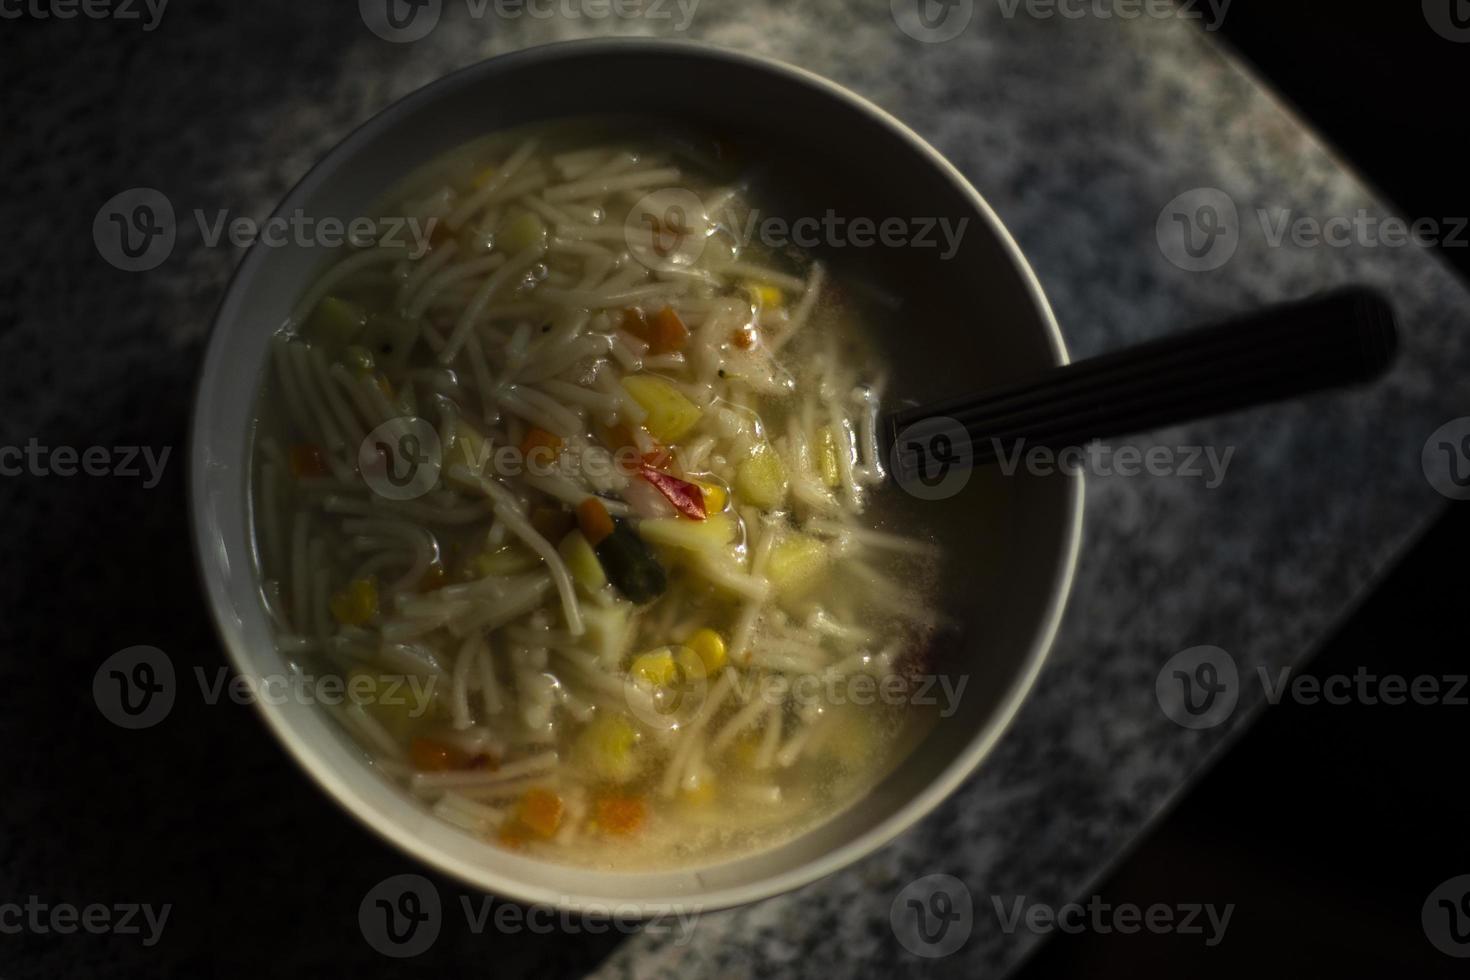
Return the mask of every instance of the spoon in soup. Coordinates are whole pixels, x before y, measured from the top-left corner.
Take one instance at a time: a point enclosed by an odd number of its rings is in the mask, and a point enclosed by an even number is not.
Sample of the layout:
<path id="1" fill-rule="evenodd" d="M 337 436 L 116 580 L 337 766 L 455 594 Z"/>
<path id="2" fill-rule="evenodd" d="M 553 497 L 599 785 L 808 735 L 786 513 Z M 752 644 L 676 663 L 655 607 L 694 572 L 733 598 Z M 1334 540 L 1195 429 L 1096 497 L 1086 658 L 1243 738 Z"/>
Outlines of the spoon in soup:
<path id="1" fill-rule="evenodd" d="M 1386 373 L 1398 349 L 1394 309 L 1378 291 L 1354 285 L 1299 301 L 1269 307 L 1219 323 L 1052 369 L 1011 384 L 889 414 L 882 425 L 893 477 L 906 487 L 911 479 L 929 483 L 958 466 L 989 464 L 1038 446 L 1056 450 L 1083 446 L 1094 440 L 1125 436 L 1336 387 L 1370 382 Z"/>

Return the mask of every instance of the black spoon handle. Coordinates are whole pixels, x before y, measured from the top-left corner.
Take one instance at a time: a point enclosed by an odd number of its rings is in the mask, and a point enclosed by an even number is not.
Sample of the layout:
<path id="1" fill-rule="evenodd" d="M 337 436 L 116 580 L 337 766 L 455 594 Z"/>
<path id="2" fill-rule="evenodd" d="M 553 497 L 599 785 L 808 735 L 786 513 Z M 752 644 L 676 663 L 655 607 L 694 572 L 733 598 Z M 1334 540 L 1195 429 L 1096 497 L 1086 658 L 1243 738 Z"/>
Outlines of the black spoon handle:
<path id="1" fill-rule="evenodd" d="M 1179 334 L 1048 371 L 1036 377 L 990 391 L 896 412 L 886 420 L 886 431 L 899 477 L 912 474 L 925 453 L 932 457 L 939 451 L 926 441 L 961 429 L 969 438 L 973 465 L 994 462 L 998 452 L 1010 453 L 1018 444 L 1058 449 L 1082 445 L 1099 438 L 1123 436 L 1339 386 L 1370 381 L 1387 371 L 1397 349 L 1394 310 L 1382 295 L 1365 287 L 1349 287 L 1297 302 L 1275 306 L 1212 326 Z"/>

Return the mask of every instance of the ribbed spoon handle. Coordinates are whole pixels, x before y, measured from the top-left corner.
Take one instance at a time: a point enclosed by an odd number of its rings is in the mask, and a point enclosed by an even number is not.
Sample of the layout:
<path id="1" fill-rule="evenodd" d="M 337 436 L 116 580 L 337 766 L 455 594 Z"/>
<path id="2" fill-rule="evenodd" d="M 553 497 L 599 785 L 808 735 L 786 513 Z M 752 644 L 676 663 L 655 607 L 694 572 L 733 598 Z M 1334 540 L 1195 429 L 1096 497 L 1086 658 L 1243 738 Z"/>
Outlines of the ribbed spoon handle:
<path id="1" fill-rule="evenodd" d="M 886 431 L 900 477 L 913 474 L 925 455 L 933 457 L 937 449 L 927 441 L 964 430 L 975 465 L 993 462 L 999 453 L 1011 453 L 1019 444 L 1057 449 L 1083 445 L 1095 439 L 1128 435 L 1339 386 L 1371 381 L 1385 372 L 1393 360 L 1398 342 L 1393 308 L 1381 294 L 1364 287 L 1349 287 L 1297 302 L 1288 303 L 1048 371 L 1030 379 L 974 395 L 896 412 L 887 418 Z M 901 434 L 906 445 L 894 445 Z"/>

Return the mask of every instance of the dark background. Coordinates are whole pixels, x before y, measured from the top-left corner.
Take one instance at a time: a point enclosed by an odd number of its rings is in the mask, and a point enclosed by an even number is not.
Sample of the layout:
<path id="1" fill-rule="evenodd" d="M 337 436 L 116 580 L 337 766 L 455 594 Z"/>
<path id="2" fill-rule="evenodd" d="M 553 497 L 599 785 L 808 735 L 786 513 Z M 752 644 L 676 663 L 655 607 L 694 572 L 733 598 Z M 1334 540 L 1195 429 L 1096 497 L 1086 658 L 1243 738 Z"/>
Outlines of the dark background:
<path id="1" fill-rule="evenodd" d="M 10 528 L 0 565 L 7 607 L 26 610 L 26 622 L 51 624 L 45 635 L 25 634 L 5 616 L 0 671 L 1 793 L 9 827 L 35 830 L 0 838 L 0 867 L 37 866 L 8 859 L 21 850 L 43 857 L 56 873 L 45 882 L 5 881 L 4 894 L 214 906 L 220 915 L 180 917 L 168 932 L 168 956 L 151 975 L 196 978 L 269 975 L 282 946 L 321 976 L 378 975 L 386 963 L 362 943 L 346 948 L 328 938 L 356 934 L 355 908 L 301 908 L 291 892 L 296 876 L 333 876 L 345 892 L 362 893 L 404 863 L 322 795 L 265 734 L 252 709 L 181 699 L 170 724 L 125 736 L 127 751 L 150 761 L 120 774 L 108 762 L 121 734 L 100 717 L 88 696 L 92 666 L 50 654 L 86 644 L 102 619 L 111 635 L 166 647 L 181 671 L 220 666 L 214 637 L 198 605 L 189 541 L 175 515 L 183 507 L 182 466 L 172 465 L 159 491 L 95 480 L 52 481 L 26 494 L 27 524 Z M 1452 873 L 1470 873 L 1464 781 L 1465 708 L 1281 705 L 1267 714 L 1094 891 L 1109 902 L 1205 901 L 1240 905 L 1222 945 L 1205 951 L 1193 936 L 1053 936 L 1021 971 L 1025 977 L 1196 976 L 1466 976 L 1465 966 L 1428 945 L 1417 917 L 1424 896 Z M 1420 4 L 1234 0 L 1221 34 L 1406 217 L 1470 216 L 1463 157 L 1470 45 L 1452 45 L 1426 29 Z M 1312 660 L 1313 673 L 1444 674 L 1466 673 L 1463 557 L 1470 546 L 1470 511 L 1459 505 L 1446 514 Z M 119 143 L 148 138 L 131 127 L 126 108 L 129 51 L 99 52 L 78 67 L 77 84 L 107 90 L 96 99 L 67 98 L 47 69 L 58 55 L 48 40 L 33 46 L 0 23 L 0 172 L 19 171 L 58 147 L 12 132 L 6 101 L 52 99 L 79 131 L 110 131 Z M 48 420 L 52 443 L 86 444 L 90 416 L 105 412 L 121 420 L 114 443 L 155 442 L 162 431 L 181 447 L 190 393 L 181 382 L 197 349 L 139 350 L 121 343 L 107 351 L 115 370 L 159 378 L 158 385 L 128 386 L 125 403 L 101 387 L 70 417 Z M 591 969 L 618 941 L 616 936 L 552 945 L 561 962 L 546 964 L 547 942 L 529 933 L 497 938 L 495 963 L 486 963 L 477 937 L 449 930 L 417 967 L 451 977 L 476 962 L 482 972 L 515 976 L 532 955 L 561 974 Z M 57 937 L 0 937 L 0 978 L 58 976 Z M 80 938 L 66 944 L 67 976 L 131 975 L 118 944 Z M 0 198 L 55 197 L 57 227 L 90 222 L 94 200 L 67 201 L 70 174 L 58 173 L 44 186 L 0 185 Z M 228 85 L 203 92 L 179 91 L 179 118 L 200 120 L 200 138 L 232 109 Z M 60 727 L 98 750 L 40 764 L 25 749 Z M 19 265 L 0 288 L 17 295 L 20 275 L 38 281 L 65 314 L 68 282 L 62 270 Z M 51 363 L 15 340 L 11 308 L 0 302 L 0 359 L 12 366 Z M 24 406 L 7 405 L 0 427 L 7 445 L 40 428 Z M 259 806 L 260 785 L 233 775 L 265 766 L 278 770 L 277 806 Z M 118 318 L 147 317 L 146 300 L 120 275 Z M 84 868 L 72 856 L 98 838 L 122 842 Z M 167 837 L 187 836 L 204 866 L 172 859 Z M 1445 248 L 1443 258 L 1470 275 L 1470 249 Z M 332 58 L 330 47 L 307 45 L 292 56 Z M 289 70 L 261 51 L 260 71 Z M 107 555 L 88 547 L 106 525 Z M 446 903 L 464 891 L 437 878 Z M 150 827 L 148 840 L 129 834 L 135 824 Z M 69 129 L 62 125 L 48 139 L 64 144 Z M 78 256 L 92 246 L 78 234 Z"/>
<path id="2" fill-rule="evenodd" d="M 1470 975 L 1470 961 L 1447 958 L 1426 942 L 1418 913 L 1425 896 L 1452 873 L 1470 873 L 1470 831 L 1464 748 L 1470 708 L 1307 704 L 1285 701 L 1268 711 L 1095 891 L 1107 902 L 1240 902 L 1221 945 L 1202 951 L 1197 936 L 1053 934 L 1018 975 L 1027 980 L 1055 977 L 1240 977 L 1244 976 L 1459 977 Z M 1235 0 L 1219 31 L 1226 41 L 1402 215 L 1408 218 L 1470 216 L 1464 154 L 1470 132 L 1463 106 L 1470 69 L 1470 45 L 1452 45 L 1427 29 L 1420 2 L 1348 4 L 1313 0 Z M 1441 676 L 1470 673 L 1465 628 L 1470 511 L 1456 503 L 1301 671 L 1319 677 L 1366 670 L 1376 675 Z M 1470 246 L 1437 249 L 1464 276 L 1470 276 Z"/>

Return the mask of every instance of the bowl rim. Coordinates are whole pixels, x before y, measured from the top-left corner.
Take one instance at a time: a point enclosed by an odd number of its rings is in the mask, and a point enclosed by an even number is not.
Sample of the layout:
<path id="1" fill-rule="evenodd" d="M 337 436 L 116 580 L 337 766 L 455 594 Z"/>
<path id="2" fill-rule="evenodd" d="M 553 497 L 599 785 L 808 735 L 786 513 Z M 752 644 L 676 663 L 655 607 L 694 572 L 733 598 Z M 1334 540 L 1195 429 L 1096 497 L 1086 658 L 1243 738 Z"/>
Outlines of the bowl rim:
<path id="1" fill-rule="evenodd" d="M 901 121 L 866 98 L 825 77 L 772 57 L 687 39 L 611 37 L 559 41 L 503 53 L 453 71 L 403 96 L 365 120 L 323 155 L 285 194 L 271 216 L 283 215 L 301 192 L 354 156 L 360 145 L 454 88 L 476 84 L 483 75 L 503 74 L 523 64 L 564 57 L 594 57 L 605 54 L 693 55 L 755 69 L 819 91 L 857 110 L 904 141 L 956 188 L 983 221 L 1013 265 L 1038 316 L 1056 365 L 1070 363 L 1067 347 L 1041 283 L 1012 235 L 986 200 L 947 158 Z M 870 855 L 925 818 L 970 777 L 1008 729 L 1031 692 L 1056 638 L 1076 576 L 1083 525 L 1084 477 L 1070 474 L 1061 549 L 1047 602 L 1015 681 L 980 730 L 928 785 L 879 824 L 844 843 L 782 871 L 745 884 L 682 895 L 620 901 L 643 917 L 692 911 L 702 914 L 760 901 L 806 886 Z M 338 805 L 388 843 L 431 868 L 471 887 L 520 902 L 579 913 L 605 911 L 609 901 L 589 894 L 569 895 L 459 858 L 425 842 L 379 810 L 319 759 L 317 751 L 293 726 L 278 706 L 258 697 L 251 700 L 289 755 Z M 206 560 L 208 434 L 204 421 L 208 383 L 221 369 L 224 318 L 249 288 L 264 257 L 259 243 L 251 246 L 229 280 L 211 320 L 192 401 L 188 436 L 187 502 L 194 556 L 210 615 L 234 670 L 248 678 L 256 675 L 238 630 L 231 627 L 233 604 L 221 578 Z M 588 874 L 616 874 L 589 867 Z"/>

